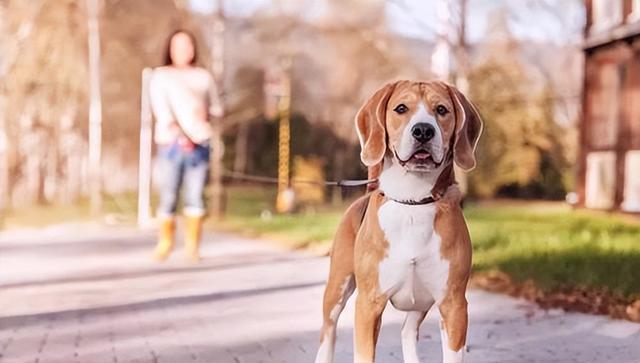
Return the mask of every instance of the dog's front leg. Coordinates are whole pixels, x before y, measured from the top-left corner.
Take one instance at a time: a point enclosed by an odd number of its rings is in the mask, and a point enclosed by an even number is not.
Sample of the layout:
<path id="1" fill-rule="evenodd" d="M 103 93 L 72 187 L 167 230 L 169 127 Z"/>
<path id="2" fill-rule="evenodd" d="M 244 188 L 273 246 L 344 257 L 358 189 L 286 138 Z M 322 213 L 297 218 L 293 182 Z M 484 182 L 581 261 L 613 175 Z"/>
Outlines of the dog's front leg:
<path id="1" fill-rule="evenodd" d="M 381 317 L 387 303 L 387 298 L 383 296 L 375 296 L 364 291 L 358 293 L 356 301 L 355 330 L 355 342 L 354 363 L 373 363 L 375 359 L 375 350 L 381 323 Z"/>
<path id="2" fill-rule="evenodd" d="M 405 363 L 420 363 L 417 351 L 417 345 L 420 325 L 426 316 L 427 311 L 409 311 L 407 314 L 401 330 L 403 359 Z"/>
<path id="3" fill-rule="evenodd" d="M 442 342 L 443 358 L 443 363 L 462 363 L 465 349 L 466 339 L 468 324 L 467 302 L 463 290 L 457 292 L 448 294 L 439 306 L 441 317 L 440 325 Z"/>

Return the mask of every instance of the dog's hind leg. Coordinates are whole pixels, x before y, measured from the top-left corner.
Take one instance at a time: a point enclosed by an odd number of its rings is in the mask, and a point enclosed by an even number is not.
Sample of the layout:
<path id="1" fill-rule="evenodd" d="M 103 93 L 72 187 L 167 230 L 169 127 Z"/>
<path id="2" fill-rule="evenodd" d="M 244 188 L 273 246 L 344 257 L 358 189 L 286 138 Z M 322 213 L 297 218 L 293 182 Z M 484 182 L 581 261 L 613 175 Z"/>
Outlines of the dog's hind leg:
<path id="1" fill-rule="evenodd" d="M 345 306 L 348 299 L 355 289 L 355 277 L 351 275 L 345 278 L 341 285 L 337 280 L 334 284 L 339 286 L 328 285 L 325 294 L 323 317 L 323 326 L 321 334 L 321 340 L 319 349 L 316 358 L 315 363 L 332 363 L 335 349 L 336 333 L 338 319 Z M 331 292 L 329 289 L 331 286 Z"/>
<path id="2" fill-rule="evenodd" d="M 354 246 L 356 237 L 369 199 L 366 196 L 355 201 L 348 209 L 338 227 L 332 248 L 329 278 L 325 289 L 323 303 L 323 325 L 321 333 L 321 342 L 316 358 L 315 363 L 331 363 L 333 359 L 336 335 L 336 330 L 338 319 L 348 299 L 355 289 L 354 264 Z"/>

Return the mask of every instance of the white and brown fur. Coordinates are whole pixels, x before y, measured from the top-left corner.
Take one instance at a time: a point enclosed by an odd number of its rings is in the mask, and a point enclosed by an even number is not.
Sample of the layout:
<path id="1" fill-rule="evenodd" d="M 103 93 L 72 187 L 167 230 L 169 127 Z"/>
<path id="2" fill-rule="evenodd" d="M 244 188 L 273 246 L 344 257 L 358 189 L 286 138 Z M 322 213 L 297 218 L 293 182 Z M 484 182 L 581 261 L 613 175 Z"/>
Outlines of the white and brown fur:
<path id="1" fill-rule="evenodd" d="M 462 362 L 467 330 L 467 304 L 465 293 L 471 267 L 471 242 L 460 206 L 461 195 L 455 183 L 453 162 L 467 171 L 475 166 L 474 152 L 482 127 L 482 122 L 474 106 L 456 88 L 441 82 L 420 82 L 400 81 L 383 86 L 361 108 L 356 118 L 356 125 L 362 148 L 361 159 L 370 169 L 370 177 L 380 177 L 379 188 L 354 202 L 348 209 L 339 225 L 332 248 L 329 278 L 324 295 L 321 343 L 315 363 L 331 363 L 333 359 L 338 317 L 357 286 L 354 363 L 373 363 L 383 310 L 389 301 L 398 309 L 407 312 L 401 335 L 404 362 L 419 363 L 416 348 L 419 326 L 434 303 L 441 313 L 441 332 L 444 363 Z M 398 159 L 408 160 L 416 147 L 410 140 L 410 127 L 417 122 L 432 123 L 437 129 L 435 137 L 430 141 L 429 152 L 434 162 L 427 168 L 403 164 Z M 420 200 L 430 195 L 437 200 L 434 204 L 408 205 L 397 201 Z M 393 110 L 401 103 L 409 107 L 407 112 L 399 114 Z M 437 114 L 435 110 L 440 104 L 449 111 L 444 115 Z"/>

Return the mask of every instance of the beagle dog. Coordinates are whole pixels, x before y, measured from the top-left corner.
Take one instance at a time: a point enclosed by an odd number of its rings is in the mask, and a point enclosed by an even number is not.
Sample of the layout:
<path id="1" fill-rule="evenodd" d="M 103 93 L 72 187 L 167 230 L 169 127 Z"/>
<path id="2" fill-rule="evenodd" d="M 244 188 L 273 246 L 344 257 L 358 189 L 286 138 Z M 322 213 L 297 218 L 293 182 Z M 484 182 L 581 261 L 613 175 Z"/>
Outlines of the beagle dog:
<path id="1" fill-rule="evenodd" d="M 357 286 L 354 363 L 374 363 L 376 345 L 383 312 L 389 300 L 396 309 L 407 312 L 401 333 L 404 362 L 419 363 L 416 347 L 419 326 L 434 303 L 442 314 L 440 325 L 444 363 L 462 362 L 465 349 L 467 325 L 467 304 L 465 292 L 470 273 L 472 248 L 470 238 L 460 206 L 462 196 L 455 183 L 453 162 L 466 171 L 475 167 L 475 149 L 482 130 L 482 121 L 474 105 L 453 86 L 437 81 L 423 82 L 399 81 L 386 85 L 375 93 L 361 108 L 356 117 L 356 126 L 361 146 L 361 161 L 370 168 L 370 176 L 379 176 L 379 188 L 358 199 L 349 207 L 338 226 L 331 255 L 329 279 L 324 293 L 321 343 L 315 363 L 329 363 L 333 361 L 337 321 L 348 299 Z"/>

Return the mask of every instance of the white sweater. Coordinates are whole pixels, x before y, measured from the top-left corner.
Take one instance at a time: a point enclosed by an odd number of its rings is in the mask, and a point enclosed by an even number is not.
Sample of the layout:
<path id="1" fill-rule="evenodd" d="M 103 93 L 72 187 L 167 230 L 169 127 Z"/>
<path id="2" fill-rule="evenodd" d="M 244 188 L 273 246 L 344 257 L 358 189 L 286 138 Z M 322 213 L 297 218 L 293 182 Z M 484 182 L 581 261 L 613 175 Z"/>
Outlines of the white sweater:
<path id="1" fill-rule="evenodd" d="M 219 116 L 221 112 L 218 107 L 216 86 L 212 76 L 206 69 L 197 67 L 184 68 L 166 67 L 158 67 L 153 72 L 150 83 L 150 96 L 151 106 L 156 120 L 154 140 L 158 144 L 172 144 L 183 132 L 193 143 L 203 143 L 210 139 L 211 133 L 210 116 Z"/>

